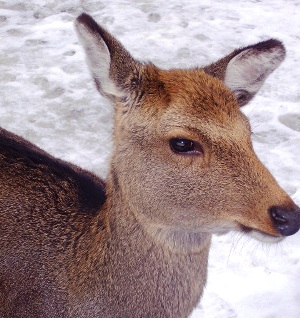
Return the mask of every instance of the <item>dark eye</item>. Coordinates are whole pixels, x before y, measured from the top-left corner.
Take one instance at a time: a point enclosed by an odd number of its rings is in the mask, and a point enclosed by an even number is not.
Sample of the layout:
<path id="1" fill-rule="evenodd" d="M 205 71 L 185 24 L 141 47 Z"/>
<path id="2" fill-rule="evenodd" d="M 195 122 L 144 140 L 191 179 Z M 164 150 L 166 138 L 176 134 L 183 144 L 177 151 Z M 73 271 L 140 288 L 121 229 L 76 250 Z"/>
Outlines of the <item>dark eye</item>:
<path id="1" fill-rule="evenodd" d="M 170 149 L 171 148 L 173 152 L 180 154 L 186 154 L 195 155 L 200 155 L 198 154 L 202 153 L 202 148 L 199 143 L 195 142 L 191 140 L 180 138 L 173 138 L 169 140 L 170 145 Z"/>

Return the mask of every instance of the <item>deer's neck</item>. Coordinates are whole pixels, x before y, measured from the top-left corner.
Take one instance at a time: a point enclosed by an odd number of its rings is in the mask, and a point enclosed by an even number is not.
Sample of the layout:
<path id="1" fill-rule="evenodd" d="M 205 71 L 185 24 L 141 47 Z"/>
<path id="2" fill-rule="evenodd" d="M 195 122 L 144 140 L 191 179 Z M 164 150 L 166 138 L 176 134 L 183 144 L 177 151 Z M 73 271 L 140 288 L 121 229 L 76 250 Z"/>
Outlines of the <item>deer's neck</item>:
<path id="1" fill-rule="evenodd" d="M 81 274 L 73 279 L 80 288 L 76 291 L 76 296 L 72 302 L 72 308 L 71 317 L 86 317 L 86 312 L 90 318 L 99 317 L 111 318 L 126 317 L 179 317 L 187 317 L 199 300 L 206 281 L 207 264 L 210 241 L 210 236 L 177 233 L 176 231 L 164 231 L 154 228 L 148 231 L 144 225 L 135 218 L 136 212 L 127 200 L 122 197 L 122 191 L 111 190 L 108 186 L 107 200 L 103 212 L 85 237 L 81 253 L 82 257 L 78 263 L 80 267 L 76 272 Z M 197 250 L 188 248 L 188 242 L 199 245 Z M 180 248 L 175 248 L 178 242 Z M 82 253 L 88 249 L 88 253 Z"/>
<path id="2" fill-rule="evenodd" d="M 119 192 L 108 199 L 111 205 L 109 211 L 109 221 L 110 241 L 106 257 L 109 278 L 107 282 L 110 287 L 111 303 L 112 308 L 118 308 L 123 311 L 123 317 L 185 317 L 199 301 L 206 279 L 208 252 L 210 241 L 210 235 L 203 236 L 189 235 L 158 229 L 147 231 L 146 227 L 137 220 L 135 211 Z M 193 244 L 198 240 L 199 245 L 196 252 L 193 246 L 191 250 L 185 244 L 191 240 Z M 179 242 L 184 248 L 177 248 L 171 242 Z M 183 238 L 181 244 L 179 238 Z"/>

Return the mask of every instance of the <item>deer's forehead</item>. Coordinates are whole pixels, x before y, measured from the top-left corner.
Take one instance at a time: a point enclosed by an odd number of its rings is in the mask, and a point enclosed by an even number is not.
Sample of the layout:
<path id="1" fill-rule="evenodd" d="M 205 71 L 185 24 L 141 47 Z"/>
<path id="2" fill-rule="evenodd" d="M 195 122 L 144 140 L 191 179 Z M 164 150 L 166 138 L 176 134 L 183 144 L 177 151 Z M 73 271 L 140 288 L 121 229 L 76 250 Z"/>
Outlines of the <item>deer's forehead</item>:
<path id="1" fill-rule="evenodd" d="M 241 113 L 240 108 L 233 93 L 219 80 L 212 77 L 199 70 L 192 70 L 179 74 L 176 72 L 167 74 L 164 87 L 168 96 L 169 103 L 160 119 L 160 128 L 165 132 L 178 130 L 178 128 L 188 131 L 192 131 L 203 136 L 207 136 L 209 140 L 234 139 L 240 140 L 249 135 L 250 127 L 248 119 Z"/>
<path id="2" fill-rule="evenodd" d="M 221 81 L 203 73 L 203 75 L 193 77 L 193 81 L 184 78 L 175 92 L 171 91 L 171 99 L 175 104 L 179 106 L 179 102 L 184 107 L 189 108 L 194 111 L 203 113 L 207 113 L 207 116 L 212 115 L 218 116 L 225 112 L 229 113 L 237 111 L 238 107 L 236 100 L 233 94 Z"/>
<path id="3" fill-rule="evenodd" d="M 149 68 L 147 79 L 144 83 L 142 96 L 140 106 L 136 108 L 136 116 L 129 118 L 131 124 L 127 123 L 131 127 L 147 127 L 146 131 L 151 130 L 157 130 L 166 133 L 174 128 L 180 127 L 186 130 L 198 130 L 203 132 L 202 134 L 214 135 L 230 133 L 239 131 L 243 134 L 249 130 L 247 126 L 248 122 L 243 116 L 233 93 L 219 80 L 208 75 L 202 70 L 198 69 L 192 70 L 173 70 L 165 71 Z"/>
<path id="4" fill-rule="evenodd" d="M 229 126 L 237 121 L 241 120 L 241 116 L 240 109 L 232 92 L 227 89 L 223 84 L 218 81 L 212 81 L 208 82 L 205 81 L 191 84 L 189 87 L 182 85 L 177 91 L 170 94 L 170 101 L 165 113 L 165 117 L 172 116 L 174 121 L 190 123 L 192 125 L 206 124 L 218 126 Z"/>
<path id="5" fill-rule="evenodd" d="M 149 93 L 150 97 L 146 102 L 150 108 L 170 108 L 180 113 L 191 113 L 193 116 L 206 117 L 222 118 L 223 113 L 236 113 L 240 109 L 233 93 L 218 79 L 206 74 L 203 70 L 199 69 L 189 70 L 156 70 L 151 74 L 149 81 L 145 90 L 146 94 Z M 156 100 L 156 104 L 150 101 Z"/>
<path id="6" fill-rule="evenodd" d="M 205 112 L 197 111 L 193 113 L 188 111 L 184 113 L 180 112 L 176 107 L 170 107 L 164 113 L 160 120 L 158 129 L 164 134 L 181 134 L 185 135 L 185 132 L 194 134 L 204 136 L 213 141 L 231 139 L 229 140 L 241 139 L 250 135 L 250 125 L 246 116 L 239 111 L 230 113 L 222 112 L 215 116 L 206 116 Z"/>

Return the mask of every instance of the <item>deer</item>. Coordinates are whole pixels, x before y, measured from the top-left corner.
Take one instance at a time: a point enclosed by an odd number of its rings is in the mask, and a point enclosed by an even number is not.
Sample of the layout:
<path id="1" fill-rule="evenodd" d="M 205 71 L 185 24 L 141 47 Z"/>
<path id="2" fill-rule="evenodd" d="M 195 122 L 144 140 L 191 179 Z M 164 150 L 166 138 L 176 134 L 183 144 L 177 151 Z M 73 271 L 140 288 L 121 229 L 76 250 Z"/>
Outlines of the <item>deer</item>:
<path id="1" fill-rule="evenodd" d="M 271 39 L 238 49 L 216 62 L 202 68 L 180 69 L 162 69 L 152 64 L 136 60 L 118 40 L 86 13 L 82 13 L 76 20 L 75 25 L 92 77 L 99 92 L 114 103 L 114 143 L 108 176 L 104 181 L 93 173 L 54 157 L 28 141 L 4 129 L 0 131 L 0 317 L 66 317 L 79 318 L 156 317 L 188 317 L 200 300 L 206 283 L 208 258 L 212 234 L 226 233 L 231 230 L 244 233 L 262 242 L 277 243 L 300 229 L 300 210 L 257 157 L 252 146 L 250 122 L 240 108 L 249 102 L 259 90 L 268 76 L 278 67 L 285 57 L 285 48 L 279 40 Z"/>

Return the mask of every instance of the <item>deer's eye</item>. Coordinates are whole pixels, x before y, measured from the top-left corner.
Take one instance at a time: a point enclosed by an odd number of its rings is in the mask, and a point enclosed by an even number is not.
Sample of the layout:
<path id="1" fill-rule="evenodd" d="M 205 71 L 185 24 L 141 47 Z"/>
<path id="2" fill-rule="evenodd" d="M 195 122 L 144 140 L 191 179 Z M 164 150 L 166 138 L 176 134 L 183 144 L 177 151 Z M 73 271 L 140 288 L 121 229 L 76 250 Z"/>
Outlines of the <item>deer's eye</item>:
<path id="1" fill-rule="evenodd" d="M 172 151 L 178 154 L 198 155 L 202 153 L 202 148 L 199 143 L 196 142 L 191 140 L 180 138 L 171 138 L 169 142 Z"/>

